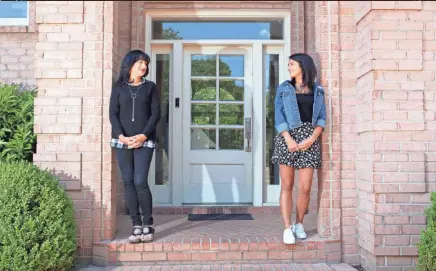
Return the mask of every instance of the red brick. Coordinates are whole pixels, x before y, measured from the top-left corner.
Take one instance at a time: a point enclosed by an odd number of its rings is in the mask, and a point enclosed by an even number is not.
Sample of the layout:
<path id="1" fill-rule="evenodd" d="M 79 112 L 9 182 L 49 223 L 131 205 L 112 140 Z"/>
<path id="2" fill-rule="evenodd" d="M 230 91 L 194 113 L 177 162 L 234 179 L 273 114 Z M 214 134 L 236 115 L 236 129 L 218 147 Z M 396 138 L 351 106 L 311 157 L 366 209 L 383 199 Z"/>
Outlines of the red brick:
<path id="1" fill-rule="evenodd" d="M 192 260 L 195 261 L 216 261 L 217 259 L 217 253 L 215 252 L 193 252 L 192 255 Z"/>
<path id="2" fill-rule="evenodd" d="M 189 261 L 193 258 L 192 257 L 191 253 L 185 252 L 168 252 L 167 255 L 167 260 L 170 261 Z"/>
<path id="3" fill-rule="evenodd" d="M 142 261 L 166 261 L 167 259 L 167 253 L 161 252 L 145 252 L 143 253 L 142 254 Z"/>
<path id="4" fill-rule="evenodd" d="M 228 261 L 237 260 L 241 260 L 243 256 L 243 253 L 241 252 L 236 251 L 233 251 L 229 252 L 219 252 L 217 255 L 217 260 L 222 261 Z"/>
<path id="5" fill-rule="evenodd" d="M 121 252 L 117 253 L 117 261 L 126 261 L 137 262 L 142 260 L 142 253 L 136 252 Z"/>
<path id="6" fill-rule="evenodd" d="M 256 252 L 249 251 L 245 251 L 247 252 L 243 252 L 243 259 L 246 260 L 261 260 L 268 259 L 268 252 L 254 251 Z"/>
<path id="7" fill-rule="evenodd" d="M 385 245 L 388 246 L 408 246 L 410 243 L 410 237 L 408 236 L 386 236 L 384 237 L 385 241 Z"/>
<path id="8" fill-rule="evenodd" d="M 387 264 L 389 265 L 396 266 L 401 265 L 399 266 L 404 266 L 411 265 L 412 263 L 412 258 L 408 257 L 387 257 Z"/>
<path id="9" fill-rule="evenodd" d="M 422 2 L 420 1 L 395 1 L 396 3 L 396 8 L 400 10 L 402 9 L 407 10 L 421 10 L 422 8 Z"/>

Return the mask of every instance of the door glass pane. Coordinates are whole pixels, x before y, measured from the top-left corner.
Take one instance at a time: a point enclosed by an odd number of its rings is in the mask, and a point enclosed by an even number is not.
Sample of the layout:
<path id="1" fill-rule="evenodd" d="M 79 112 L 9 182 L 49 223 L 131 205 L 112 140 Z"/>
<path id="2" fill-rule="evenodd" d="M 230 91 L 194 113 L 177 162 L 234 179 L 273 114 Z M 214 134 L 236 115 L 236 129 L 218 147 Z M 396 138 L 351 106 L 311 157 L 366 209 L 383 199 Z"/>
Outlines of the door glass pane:
<path id="1" fill-rule="evenodd" d="M 152 23 L 152 35 L 153 39 L 168 39 L 173 40 L 182 39 L 186 40 L 201 39 L 245 39 L 268 40 L 283 40 L 283 20 L 267 20 L 227 21 L 214 21 L 186 20 L 182 21 L 164 20 L 154 20 Z"/>
<path id="2" fill-rule="evenodd" d="M 244 80 L 243 80 L 242 80 L 221 79 L 220 81 L 219 79 L 219 100 L 222 101 L 243 101 L 244 99 Z"/>
<path id="3" fill-rule="evenodd" d="M 192 104 L 191 107 L 191 123 L 195 125 L 212 125 L 216 124 L 216 104 Z"/>
<path id="4" fill-rule="evenodd" d="M 191 128 L 191 149 L 193 150 L 208 149 L 215 149 L 216 147 L 216 129 L 209 129 Z"/>
<path id="5" fill-rule="evenodd" d="M 266 172 L 265 176 L 267 184 L 274 185 L 280 185 L 279 170 L 278 165 L 271 164 L 271 156 L 273 152 L 274 144 L 274 138 L 277 133 L 274 126 L 274 102 L 276 91 L 276 89 L 279 84 L 279 54 L 266 54 L 264 63 L 265 63 L 264 86 L 266 98 L 266 153 Z"/>
<path id="6" fill-rule="evenodd" d="M 220 104 L 219 107 L 219 124 L 224 125 L 243 125 L 244 113 L 244 105 L 242 104 Z"/>
<path id="7" fill-rule="evenodd" d="M 156 83 L 157 87 L 161 92 L 161 115 L 162 117 L 157 126 L 157 139 L 158 143 L 155 152 L 155 185 L 163 185 L 169 183 L 169 170 L 168 166 L 169 156 L 169 129 L 170 125 L 169 108 L 169 90 L 170 68 L 170 54 L 156 54 Z"/>
<path id="8" fill-rule="evenodd" d="M 242 55 L 220 55 L 219 58 L 219 76 L 243 77 L 244 75 L 244 56 Z"/>
<path id="9" fill-rule="evenodd" d="M 191 81 L 191 100 L 196 101 L 211 101 L 211 100 L 215 101 L 216 99 L 216 81 L 215 79 L 211 80 L 193 79 Z"/>
<path id="10" fill-rule="evenodd" d="M 217 65 L 216 60 L 216 55 L 192 55 L 191 58 L 191 76 L 216 76 Z"/>
<path id="11" fill-rule="evenodd" d="M 226 149 L 243 150 L 244 140 L 243 129 L 219 129 L 219 149 Z"/>

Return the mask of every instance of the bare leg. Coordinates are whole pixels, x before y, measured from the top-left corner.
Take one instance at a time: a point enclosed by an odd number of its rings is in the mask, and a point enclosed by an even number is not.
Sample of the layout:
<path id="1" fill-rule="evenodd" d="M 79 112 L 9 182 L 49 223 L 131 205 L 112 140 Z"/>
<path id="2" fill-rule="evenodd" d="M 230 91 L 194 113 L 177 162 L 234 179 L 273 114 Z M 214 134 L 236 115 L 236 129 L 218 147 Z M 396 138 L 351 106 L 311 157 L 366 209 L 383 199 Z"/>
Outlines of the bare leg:
<path id="1" fill-rule="evenodd" d="M 296 223 L 303 223 L 303 221 L 306 211 L 308 208 L 310 200 L 310 194 L 313 178 L 314 169 L 312 168 L 301 168 L 303 169 L 299 169 L 299 194 L 297 202 L 297 216 Z"/>
<path id="2" fill-rule="evenodd" d="M 292 203 L 292 192 L 294 183 L 295 169 L 292 167 L 281 165 L 280 166 L 281 185 L 280 200 L 281 211 L 285 224 L 285 228 L 290 228 L 291 223 Z"/>

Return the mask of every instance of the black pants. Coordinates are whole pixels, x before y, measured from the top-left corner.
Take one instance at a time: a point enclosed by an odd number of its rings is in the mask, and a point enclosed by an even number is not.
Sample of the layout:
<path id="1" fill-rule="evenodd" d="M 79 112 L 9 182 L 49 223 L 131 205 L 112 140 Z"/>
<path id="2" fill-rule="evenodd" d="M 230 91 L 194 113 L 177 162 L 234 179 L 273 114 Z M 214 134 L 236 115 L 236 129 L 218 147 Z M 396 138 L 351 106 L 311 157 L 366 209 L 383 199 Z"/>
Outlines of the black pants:
<path id="1" fill-rule="evenodd" d="M 120 169 L 124 185 L 124 194 L 130 216 L 132 220 L 133 226 L 140 225 L 153 225 L 152 208 L 152 196 L 148 182 L 148 175 L 154 149 L 145 147 L 134 149 L 116 149 L 116 156 Z M 141 221 L 141 216 L 138 208 L 141 207 L 143 218 L 143 224 Z"/>

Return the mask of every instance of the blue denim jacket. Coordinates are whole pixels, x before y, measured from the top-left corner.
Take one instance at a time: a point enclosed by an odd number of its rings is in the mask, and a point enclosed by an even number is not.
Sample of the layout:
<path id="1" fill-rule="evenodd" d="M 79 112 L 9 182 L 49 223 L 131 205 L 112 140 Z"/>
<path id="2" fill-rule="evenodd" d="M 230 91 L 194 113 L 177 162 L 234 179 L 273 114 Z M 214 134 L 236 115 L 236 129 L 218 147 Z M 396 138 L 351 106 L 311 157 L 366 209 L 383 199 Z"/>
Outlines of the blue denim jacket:
<path id="1" fill-rule="evenodd" d="M 275 128 L 279 134 L 286 130 L 292 130 L 302 125 L 302 123 L 299 112 L 295 88 L 291 85 L 290 81 L 287 80 L 279 85 L 276 92 L 275 103 Z M 326 110 L 324 98 L 324 89 L 318 84 L 316 82 L 313 88 L 314 98 L 312 124 L 314 127 L 319 126 L 324 129 L 326 124 Z"/>

